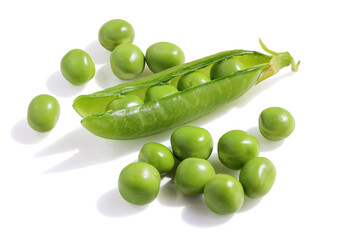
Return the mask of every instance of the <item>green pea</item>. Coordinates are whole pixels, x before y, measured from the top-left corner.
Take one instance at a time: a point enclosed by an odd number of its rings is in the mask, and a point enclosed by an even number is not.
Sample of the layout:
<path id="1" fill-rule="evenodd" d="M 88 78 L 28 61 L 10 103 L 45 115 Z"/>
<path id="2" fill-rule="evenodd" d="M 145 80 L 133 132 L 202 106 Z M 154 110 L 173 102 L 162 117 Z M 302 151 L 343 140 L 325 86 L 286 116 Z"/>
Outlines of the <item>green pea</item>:
<path id="1" fill-rule="evenodd" d="M 146 91 L 145 98 L 145 102 L 148 102 L 160 99 L 167 96 L 177 92 L 179 91 L 172 85 L 164 84 L 166 85 L 156 85 L 149 87 Z"/>
<path id="2" fill-rule="evenodd" d="M 177 129 L 172 133 L 171 138 L 171 144 L 173 152 L 177 159 L 181 161 L 187 158 L 197 158 L 208 159 L 212 153 L 213 147 L 213 140 L 211 134 L 205 129 L 199 127 L 191 126 L 185 126 Z"/>
<path id="3" fill-rule="evenodd" d="M 100 44 L 105 48 L 110 51 L 113 51 L 115 47 L 119 45 L 120 44 L 128 42 L 133 42 L 135 35 L 134 29 L 133 28 L 129 22 L 119 19 L 115 19 L 107 22 L 103 24 L 99 31 L 98 37 L 99 39 Z"/>
<path id="4" fill-rule="evenodd" d="M 268 159 L 263 157 L 257 157 L 248 161 L 243 167 L 240 172 L 239 179 L 244 189 L 246 195 L 250 198 L 259 198 L 265 195 L 269 192 L 273 185 L 275 180 L 276 175 L 276 171 L 275 167 L 272 162 Z"/>
<path id="5" fill-rule="evenodd" d="M 219 139 L 218 146 L 218 156 L 221 162 L 227 167 L 231 169 L 238 170 L 249 160 L 253 158 L 258 156 L 259 152 L 259 144 L 255 137 L 243 131 L 239 130 L 233 130 L 226 133 Z"/>
<path id="6" fill-rule="evenodd" d="M 151 165 L 147 163 L 143 162 L 135 162 L 125 167 L 121 172 L 119 176 L 118 184 L 120 193 L 123 198 L 127 201 L 133 204 L 140 205 L 144 205 L 149 203 L 153 201 L 157 196 L 159 192 L 160 186 L 160 175 L 157 169 Z"/>
<path id="7" fill-rule="evenodd" d="M 194 71 L 181 77 L 178 83 L 177 87 L 179 91 L 180 91 L 197 86 L 210 81 L 210 78 L 202 72 Z"/>
<path id="8" fill-rule="evenodd" d="M 110 58 L 111 67 L 114 74 L 119 78 L 123 80 L 130 80 L 140 75 L 143 71 L 145 66 L 145 62 L 143 52 L 135 45 L 131 43 L 123 43 L 116 47 L 113 51 Z"/>
<path id="9" fill-rule="evenodd" d="M 53 97 L 49 95 L 43 94 L 37 96 L 33 98 L 29 105 L 27 115 L 27 121 L 30 127 L 35 130 L 39 132 L 46 132 L 52 130 L 56 124 L 58 120 L 60 113 L 60 107 L 58 101 Z"/>
<path id="10" fill-rule="evenodd" d="M 118 110 L 135 106 L 140 105 L 142 105 L 144 102 L 138 96 L 134 95 L 124 95 L 120 96 L 117 96 L 119 97 L 115 99 L 110 102 L 106 107 L 106 112 Z"/>
<path id="11" fill-rule="evenodd" d="M 160 72 L 164 70 L 184 63 L 185 59 L 184 53 L 183 52 L 179 47 L 174 44 L 167 42 L 159 42 L 152 45 L 147 49 L 146 54 L 146 61 L 148 66 L 153 73 L 155 73 Z"/>
<path id="12" fill-rule="evenodd" d="M 86 83 L 94 77 L 95 73 L 95 66 L 89 54 L 84 51 L 80 49 L 73 49 L 64 56 L 61 61 L 61 70 L 62 74 L 71 84 L 76 85 L 82 85 Z"/>
<path id="13" fill-rule="evenodd" d="M 289 136 L 294 131 L 295 127 L 295 122 L 294 118 L 291 113 L 284 109 L 279 107 L 271 107 L 262 111 L 259 118 L 259 129 L 262 135 L 266 138 L 270 140 L 277 141 L 281 140 Z"/>
<path id="14" fill-rule="evenodd" d="M 145 162 L 150 164 L 156 168 L 162 176 L 163 173 L 164 174 L 168 173 L 174 166 L 174 157 L 172 153 L 168 148 L 161 144 L 159 143 L 151 142 L 145 144 L 140 151 L 139 155 L 138 156 L 138 161 L 141 162 Z"/>
<path id="15" fill-rule="evenodd" d="M 204 190 L 204 196 L 206 204 L 210 210 L 218 214 L 224 215 L 233 213 L 239 210 L 243 206 L 244 200 L 244 191 L 242 186 L 240 182 L 234 177 L 227 174 L 218 174 L 206 183 Z"/>
<path id="16" fill-rule="evenodd" d="M 229 58 L 218 62 L 213 65 L 210 72 L 210 76 L 212 80 L 230 75 L 236 72 L 245 68 L 241 62 L 238 59 L 234 58 Z"/>
<path id="17" fill-rule="evenodd" d="M 204 187 L 207 182 L 213 177 L 215 176 L 215 171 L 212 165 L 207 161 L 203 159 L 199 158 L 187 158 L 178 165 L 176 172 L 174 181 L 176 186 L 178 190 L 184 194 L 189 195 L 198 195 L 203 193 Z"/>

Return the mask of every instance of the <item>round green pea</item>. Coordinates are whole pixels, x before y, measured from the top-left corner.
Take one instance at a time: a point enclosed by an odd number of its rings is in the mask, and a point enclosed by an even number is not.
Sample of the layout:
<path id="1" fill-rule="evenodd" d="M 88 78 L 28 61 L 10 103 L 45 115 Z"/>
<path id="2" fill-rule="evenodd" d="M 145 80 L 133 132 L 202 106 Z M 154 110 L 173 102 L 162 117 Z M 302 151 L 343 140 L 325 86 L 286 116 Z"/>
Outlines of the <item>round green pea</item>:
<path id="1" fill-rule="evenodd" d="M 210 210 L 218 214 L 225 215 L 234 213 L 240 209 L 243 205 L 244 201 L 244 191 L 242 186 L 240 182 L 234 177 L 230 175 L 226 174 L 218 174 L 206 183 L 204 190 L 204 196 L 206 204 Z"/>
<path id="2" fill-rule="evenodd" d="M 28 107 L 27 117 L 27 121 L 30 127 L 35 130 L 39 132 L 46 132 L 52 130 L 56 124 L 58 120 L 60 113 L 60 107 L 58 101 L 52 96 L 44 94 L 37 96 L 33 98 Z"/>
<path id="3" fill-rule="evenodd" d="M 178 165 L 176 172 L 174 181 L 176 186 L 178 190 L 184 194 L 193 196 L 194 195 L 198 195 L 203 193 L 204 187 L 207 182 L 213 177 L 215 176 L 215 171 L 212 165 L 207 161 L 203 159 L 199 158 L 187 158 Z"/>
<path id="4" fill-rule="evenodd" d="M 212 153 L 213 147 L 213 140 L 211 134 L 205 129 L 199 127 L 191 126 L 184 126 L 177 129 L 172 133 L 171 138 L 171 144 L 173 152 L 177 159 L 181 161 L 187 158 L 197 158 L 208 159 Z"/>
<path id="5" fill-rule="evenodd" d="M 249 160 L 253 158 L 258 156 L 259 152 L 259 144 L 255 137 L 249 134 L 244 131 L 238 130 L 233 130 L 226 133 L 219 139 L 218 146 L 218 156 L 221 162 L 227 167 L 231 169 L 238 170 Z"/>
<path id="6" fill-rule="evenodd" d="M 111 67 L 114 74 L 119 78 L 123 80 L 130 80 L 135 78 L 140 75 L 143 71 L 145 66 L 145 62 L 143 52 L 135 45 L 131 43 L 123 43 L 116 47 L 113 51 L 110 58 Z"/>
<path id="7" fill-rule="evenodd" d="M 174 157 L 172 153 L 168 148 L 161 144 L 159 143 L 151 142 L 145 144 L 140 151 L 139 155 L 138 156 L 138 161 L 141 162 L 145 162 L 150 164 L 156 168 L 162 176 L 163 173 L 164 174 L 168 173 L 174 166 Z"/>
<path id="8" fill-rule="evenodd" d="M 159 42 L 152 45 L 147 49 L 146 54 L 146 61 L 148 66 L 153 73 L 155 73 L 160 72 L 164 70 L 184 63 L 185 59 L 185 56 L 183 52 L 177 45 L 167 42 Z"/>
<path id="9" fill-rule="evenodd" d="M 139 105 L 142 105 L 144 102 L 138 96 L 134 95 L 124 95 L 120 96 L 117 96 L 119 97 L 115 99 L 110 102 L 106 107 L 106 111 L 113 111 L 131 107 Z"/>
<path id="10" fill-rule="evenodd" d="M 250 198 L 259 198 L 265 195 L 269 192 L 273 185 L 276 177 L 276 171 L 275 167 L 272 162 L 268 159 L 263 157 L 257 157 L 248 161 L 243 167 L 240 172 L 239 180 L 243 186 L 246 195 Z"/>
<path id="11" fill-rule="evenodd" d="M 101 45 L 105 48 L 110 51 L 113 51 L 115 47 L 119 45 L 120 44 L 128 42 L 133 42 L 135 35 L 134 29 L 133 28 L 129 22 L 119 19 L 115 19 L 107 22 L 103 24 L 99 31 L 98 38 Z"/>
<path id="12" fill-rule="evenodd" d="M 271 107 L 262 111 L 259 118 L 259 129 L 262 135 L 266 138 L 270 140 L 277 141 L 281 140 L 291 135 L 295 128 L 295 122 L 294 118 L 291 113 L 284 109 L 279 107 Z"/>
<path id="13" fill-rule="evenodd" d="M 86 83 L 94 77 L 95 73 L 95 66 L 89 54 L 84 51 L 80 49 L 73 49 L 64 56 L 61 61 L 61 73 L 71 84 L 76 85 L 82 85 Z"/>
<path id="14" fill-rule="evenodd" d="M 159 192 L 160 186 L 160 174 L 156 168 L 149 164 L 144 162 L 136 162 L 127 166 L 120 172 L 118 183 L 119 191 L 122 197 L 127 201 L 133 204 L 140 205 L 144 205 L 149 203 L 153 201 L 157 196 Z"/>
<path id="15" fill-rule="evenodd" d="M 175 93 L 179 90 L 172 85 L 165 84 L 167 85 L 155 85 L 150 87 L 146 90 L 145 97 L 145 102 L 148 102 L 160 99 L 167 96 Z"/>
<path id="16" fill-rule="evenodd" d="M 237 59 L 233 57 L 234 58 L 229 58 L 218 62 L 213 65 L 210 72 L 210 76 L 212 80 L 230 75 L 236 72 L 245 68 L 241 62 Z"/>
<path id="17" fill-rule="evenodd" d="M 184 76 L 179 79 L 177 87 L 179 91 L 180 91 L 200 85 L 210 81 L 210 78 L 205 74 L 201 72 L 195 71 Z"/>

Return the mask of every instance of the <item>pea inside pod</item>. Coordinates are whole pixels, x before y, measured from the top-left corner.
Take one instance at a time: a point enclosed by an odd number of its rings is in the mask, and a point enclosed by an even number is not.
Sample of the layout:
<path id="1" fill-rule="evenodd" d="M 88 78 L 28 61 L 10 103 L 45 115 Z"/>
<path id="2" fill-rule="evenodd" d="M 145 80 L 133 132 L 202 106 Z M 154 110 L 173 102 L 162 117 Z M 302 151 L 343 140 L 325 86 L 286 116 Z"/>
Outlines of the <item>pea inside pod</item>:
<path id="1" fill-rule="evenodd" d="M 185 124 L 202 116 L 240 97 L 256 84 L 270 77 L 286 66 L 292 65 L 292 70 L 297 71 L 299 62 L 295 63 L 292 57 L 288 52 L 278 53 L 270 52 L 271 55 L 266 55 L 258 52 L 245 50 L 231 50 L 216 54 L 197 60 L 167 69 L 163 71 L 137 80 L 133 82 L 125 83 L 88 95 L 82 95 L 76 98 L 73 105 L 75 109 L 83 118 L 81 122 L 83 126 L 94 134 L 105 138 L 114 139 L 132 139 L 150 135 L 175 127 Z M 169 81 L 177 85 L 178 79 L 187 74 L 196 71 L 209 72 L 213 65 L 231 57 L 235 57 L 244 65 L 244 69 L 227 76 L 221 77 L 186 90 L 180 91 L 154 101 L 146 102 L 142 105 L 111 112 L 105 112 L 106 105 L 120 94 L 124 94 L 129 93 L 133 94 L 142 93 L 142 97 L 149 87 L 157 85 L 165 84 Z M 266 52 L 268 49 L 262 44 Z"/>
<path id="2" fill-rule="evenodd" d="M 121 109 L 128 108 L 135 106 L 142 105 L 143 103 L 143 102 L 138 96 L 134 95 L 121 95 L 123 96 L 118 96 L 117 98 L 113 100 L 106 106 L 106 110 L 107 112 Z"/>
<path id="3" fill-rule="evenodd" d="M 177 90 L 173 85 L 165 84 L 161 84 L 163 85 L 157 85 L 149 87 L 146 92 L 145 97 L 145 102 L 148 102 L 160 99 L 170 95 L 178 92 L 178 88 Z"/>
<path id="4" fill-rule="evenodd" d="M 215 79 L 230 75 L 245 68 L 244 64 L 236 58 L 232 57 L 221 61 L 220 61 L 213 65 L 211 69 L 210 74 L 211 79 Z"/>
<path id="5" fill-rule="evenodd" d="M 182 91 L 205 83 L 210 81 L 210 79 L 207 75 L 203 73 L 198 71 L 194 71 L 181 77 L 177 85 L 178 90 Z"/>

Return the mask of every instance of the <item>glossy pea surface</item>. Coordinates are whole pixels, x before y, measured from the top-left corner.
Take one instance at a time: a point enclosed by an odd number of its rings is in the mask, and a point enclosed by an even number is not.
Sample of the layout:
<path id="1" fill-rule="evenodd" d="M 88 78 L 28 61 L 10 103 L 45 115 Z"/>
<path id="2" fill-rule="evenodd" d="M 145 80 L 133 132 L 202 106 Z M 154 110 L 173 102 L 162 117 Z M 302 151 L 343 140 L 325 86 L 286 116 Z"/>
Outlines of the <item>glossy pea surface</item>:
<path id="1" fill-rule="evenodd" d="M 133 28 L 131 24 L 124 20 L 120 19 L 115 19 L 107 22 L 103 24 L 99 31 L 98 37 L 99 39 L 100 44 L 105 48 L 110 51 L 113 51 L 115 47 L 123 43 L 129 42 L 133 42 L 135 35 L 134 29 Z"/>
<path id="2" fill-rule="evenodd" d="M 210 74 L 211 79 L 215 79 L 227 76 L 232 74 L 236 72 L 245 68 L 241 62 L 238 59 L 234 58 L 230 58 L 221 61 L 214 64 L 211 69 Z"/>
<path id="3" fill-rule="evenodd" d="M 226 174 L 218 174 L 206 183 L 204 190 L 204 197 L 207 205 L 209 209 L 218 214 L 225 215 L 234 213 L 240 209 L 243 205 L 244 201 L 244 191 L 242 186 L 240 182 L 234 177 L 230 175 Z"/>
<path id="4" fill-rule="evenodd" d="M 183 52 L 177 45 L 167 42 L 159 42 L 152 45 L 147 49 L 146 54 L 146 61 L 151 71 L 155 73 L 160 72 L 167 69 L 184 63 L 185 60 L 185 56 Z"/>
<path id="5" fill-rule="evenodd" d="M 259 152 L 259 144 L 255 137 L 241 130 L 233 130 L 226 133 L 219 139 L 218 146 L 218 156 L 221 162 L 227 167 L 231 169 L 238 170 L 249 160 L 253 158 L 258 156 Z"/>
<path id="6" fill-rule="evenodd" d="M 123 43 L 116 47 L 113 51 L 110 58 L 111 67 L 114 74 L 119 78 L 123 80 L 129 80 L 135 78 L 140 75 L 143 71 L 145 66 L 145 62 L 143 52 L 135 45 L 131 43 Z"/>
<path id="7" fill-rule="evenodd" d="M 83 85 L 94 77 L 95 73 L 95 66 L 89 54 L 84 51 L 80 49 L 73 49 L 64 56 L 61 61 L 61 73 L 71 84 L 76 85 Z"/>
<path id="8" fill-rule="evenodd" d="M 283 139 L 291 135 L 295 128 L 295 122 L 294 118 L 290 112 L 285 109 L 278 107 L 271 107 L 262 111 L 259 118 L 259 129 L 262 135 L 266 138 L 273 141 L 278 141 Z"/>
<path id="9" fill-rule="evenodd" d="M 246 195 L 250 198 L 259 198 L 265 195 L 269 192 L 273 185 L 276 177 L 276 171 L 275 167 L 272 162 L 268 159 L 263 157 L 257 157 L 248 161 L 243 167 L 240 172 L 239 180 L 243 186 Z"/>
<path id="10" fill-rule="evenodd" d="M 213 140 L 211 134 L 205 129 L 199 127 L 191 126 L 185 126 L 177 129 L 172 133 L 171 140 L 171 144 L 173 152 L 177 159 L 181 161 L 187 158 L 197 158 L 208 159 L 212 153 L 213 147 Z"/>
<path id="11" fill-rule="evenodd" d="M 27 121 L 30 127 L 35 130 L 39 132 L 46 132 L 52 130 L 56 124 L 58 120 L 60 113 L 60 107 L 58 101 L 53 97 L 49 95 L 43 94 L 37 96 L 33 98 L 28 107 L 27 116 Z"/>
<path id="12" fill-rule="evenodd" d="M 207 182 L 213 177 L 215 176 L 215 171 L 212 165 L 207 161 L 203 159 L 197 158 L 187 158 L 179 164 L 177 168 L 174 181 L 178 190 L 183 193 L 187 195 L 198 195 L 203 193 L 204 187 Z"/>
<path id="13" fill-rule="evenodd" d="M 120 172 L 118 183 L 119 191 L 122 197 L 127 201 L 133 204 L 140 205 L 144 205 L 149 203 L 153 201 L 157 196 L 159 192 L 160 186 L 160 174 L 156 168 L 149 164 L 144 162 L 136 162 L 127 166 Z"/>
<path id="14" fill-rule="evenodd" d="M 133 107 L 133 106 L 142 105 L 144 102 L 138 96 L 134 95 L 122 95 L 124 96 L 119 96 L 119 97 L 111 101 L 106 107 L 106 111 L 113 111 L 126 108 Z"/>
<path id="15" fill-rule="evenodd" d="M 149 87 L 146 91 L 145 98 L 145 102 L 148 102 L 160 99 L 167 96 L 177 92 L 179 90 L 172 85 L 167 85 L 167 84 L 165 85 L 157 85 Z"/>
<path id="16" fill-rule="evenodd" d="M 171 151 L 165 146 L 159 143 L 151 142 L 145 144 L 140 151 L 138 157 L 138 161 L 141 162 L 145 162 L 150 164 L 156 168 L 159 172 L 161 174 L 165 174 L 169 172 L 174 166 L 174 157 Z"/>
<path id="17" fill-rule="evenodd" d="M 179 79 L 177 87 L 179 91 L 180 91 L 197 86 L 210 81 L 210 78 L 205 74 L 201 72 L 195 71 L 185 75 Z"/>

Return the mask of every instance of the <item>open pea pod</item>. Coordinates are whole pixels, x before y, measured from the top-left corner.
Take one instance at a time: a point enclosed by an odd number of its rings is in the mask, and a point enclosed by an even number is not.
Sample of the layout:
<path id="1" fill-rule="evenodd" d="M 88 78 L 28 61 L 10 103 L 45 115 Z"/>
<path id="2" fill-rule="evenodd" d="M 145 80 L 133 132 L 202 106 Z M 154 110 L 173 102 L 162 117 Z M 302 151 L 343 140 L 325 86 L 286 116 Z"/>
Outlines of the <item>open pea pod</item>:
<path id="1" fill-rule="evenodd" d="M 206 114 L 240 97 L 256 84 L 273 75 L 286 66 L 292 65 L 292 70 L 297 71 L 299 61 L 296 65 L 289 52 L 277 53 L 270 50 L 260 41 L 261 45 L 265 51 L 272 55 L 266 55 L 255 51 L 239 50 L 234 50 L 221 52 L 204 58 L 180 65 L 135 81 L 125 83 L 88 95 L 82 95 L 76 98 L 73 105 L 74 108 L 83 118 L 81 122 L 84 127 L 95 135 L 105 138 L 112 139 L 131 139 L 138 138 L 150 135 L 178 126 L 185 124 Z M 237 59 L 245 68 L 231 75 L 216 79 L 198 86 L 181 91 L 160 99 L 145 103 L 141 105 L 113 111 L 106 112 L 106 105 L 120 95 L 129 94 L 136 94 L 143 98 L 147 88 L 154 85 L 169 82 L 175 85 L 181 76 L 196 70 L 209 74 L 211 68 L 215 63 L 232 57 Z"/>

